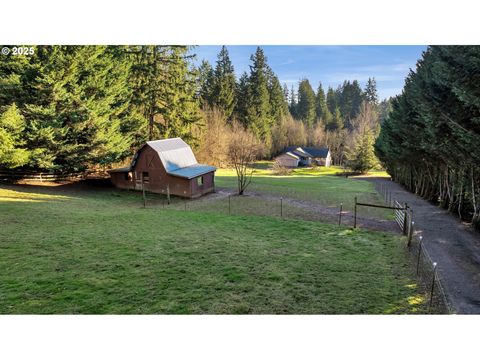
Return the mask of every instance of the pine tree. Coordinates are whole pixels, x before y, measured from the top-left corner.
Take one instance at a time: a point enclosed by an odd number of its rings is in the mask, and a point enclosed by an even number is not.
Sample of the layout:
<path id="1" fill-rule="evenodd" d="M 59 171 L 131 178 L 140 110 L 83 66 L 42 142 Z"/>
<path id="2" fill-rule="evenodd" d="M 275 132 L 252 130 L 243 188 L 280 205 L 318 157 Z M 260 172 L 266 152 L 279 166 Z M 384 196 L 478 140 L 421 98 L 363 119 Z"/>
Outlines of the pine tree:
<path id="1" fill-rule="evenodd" d="M 222 46 L 217 58 L 216 66 L 214 72 L 211 99 L 212 104 L 221 110 L 227 118 L 231 118 L 235 107 L 236 101 L 235 91 L 236 87 L 236 80 L 233 66 L 230 60 L 226 46 Z"/>
<path id="2" fill-rule="evenodd" d="M 299 82 L 298 96 L 297 113 L 297 117 L 304 122 L 307 126 L 311 127 L 315 121 L 316 113 L 316 101 L 315 94 L 308 80 L 304 79 Z"/>

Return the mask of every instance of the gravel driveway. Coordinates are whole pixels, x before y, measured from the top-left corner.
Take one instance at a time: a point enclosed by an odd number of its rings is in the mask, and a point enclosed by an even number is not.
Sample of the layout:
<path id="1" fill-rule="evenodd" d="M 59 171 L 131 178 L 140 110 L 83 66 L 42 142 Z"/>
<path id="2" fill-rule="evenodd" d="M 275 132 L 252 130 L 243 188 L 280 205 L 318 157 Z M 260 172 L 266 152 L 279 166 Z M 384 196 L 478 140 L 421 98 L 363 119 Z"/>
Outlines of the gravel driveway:
<path id="1" fill-rule="evenodd" d="M 423 243 L 433 261 L 438 263 L 438 273 L 441 279 L 451 305 L 457 314 L 480 314 L 480 234 L 473 231 L 448 212 L 411 193 L 396 183 L 386 178 L 363 177 L 362 180 L 373 181 L 378 191 L 383 183 L 392 193 L 392 197 L 402 203 L 406 202 L 413 210 L 414 214 L 413 219 L 415 223 L 415 227 L 423 237 Z"/>

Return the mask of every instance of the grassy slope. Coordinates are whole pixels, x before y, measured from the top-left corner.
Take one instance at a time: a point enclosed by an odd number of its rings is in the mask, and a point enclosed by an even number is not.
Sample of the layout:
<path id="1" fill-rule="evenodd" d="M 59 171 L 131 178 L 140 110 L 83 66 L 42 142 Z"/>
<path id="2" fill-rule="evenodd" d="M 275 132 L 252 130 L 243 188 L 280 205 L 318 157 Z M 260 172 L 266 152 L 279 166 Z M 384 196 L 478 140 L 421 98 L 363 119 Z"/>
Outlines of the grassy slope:
<path id="1" fill-rule="evenodd" d="M 2 257 L 0 264 L 0 313 L 398 313 L 424 311 L 424 300 L 411 277 L 400 239 L 395 236 L 304 221 L 257 216 L 233 216 L 156 208 L 142 209 L 140 194 L 113 190 L 91 191 L 74 191 L 52 188 L 0 186 L 0 250 Z"/>

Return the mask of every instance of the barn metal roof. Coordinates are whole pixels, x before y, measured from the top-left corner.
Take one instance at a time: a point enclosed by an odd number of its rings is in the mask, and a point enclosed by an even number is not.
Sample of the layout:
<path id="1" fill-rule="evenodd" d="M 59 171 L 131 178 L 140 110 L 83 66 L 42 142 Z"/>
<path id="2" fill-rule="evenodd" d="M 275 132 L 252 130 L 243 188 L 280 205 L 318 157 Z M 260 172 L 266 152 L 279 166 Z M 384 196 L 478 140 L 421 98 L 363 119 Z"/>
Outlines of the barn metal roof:
<path id="1" fill-rule="evenodd" d="M 162 140 L 148 141 L 147 145 L 157 152 L 164 167 L 168 174 L 179 177 L 190 179 L 216 170 L 216 168 L 212 166 L 199 164 L 198 163 L 189 145 L 179 138 L 172 138 Z"/>
<path id="2" fill-rule="evenodd" d="M 196 159 L 189 145 L 179 138 L 173 138 L 169 139 L 150 141 L 146 143 L 158 153 L 163 165 L 168 173 L 179 169 L 198 164 Z"/>
<path id="3" fill-rule="evenodd" d="M 216 168 L 212 166 L 199 164 L 195 164 L 197 165 L 192 165 L 187 167 L 181 168 L 174 171 L 169 172 L 169 174 L 175 176 L 190 179 L 197 177 L 216 170 Z"/>

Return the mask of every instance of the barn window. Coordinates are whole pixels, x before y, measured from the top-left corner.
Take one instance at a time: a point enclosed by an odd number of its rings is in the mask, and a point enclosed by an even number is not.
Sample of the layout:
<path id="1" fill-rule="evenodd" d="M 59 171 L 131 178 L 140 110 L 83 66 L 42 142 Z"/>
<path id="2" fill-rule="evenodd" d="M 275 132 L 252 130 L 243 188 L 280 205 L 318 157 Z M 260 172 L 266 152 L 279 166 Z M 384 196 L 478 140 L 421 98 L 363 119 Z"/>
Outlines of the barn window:
<path id="1" fill-rule="evenodd" d="M 204 184 L 204 178 L 202 175 L 201 177 L 197 177 L 197 186 L 200 186 Z"/>
<path id="2" fill-rule="evenodd" d="M 133 176 L 132 172 L 126 172 L 125 175 L 125 180 L 127 181 L 131 181 L 133 180 Z"/>
<path id="3" fill-rule="evenodd" d="M 149 173 L 147 172 L 142 172 L 142 178 L 144 183 L 148 183 L 149 181 Z"/>

